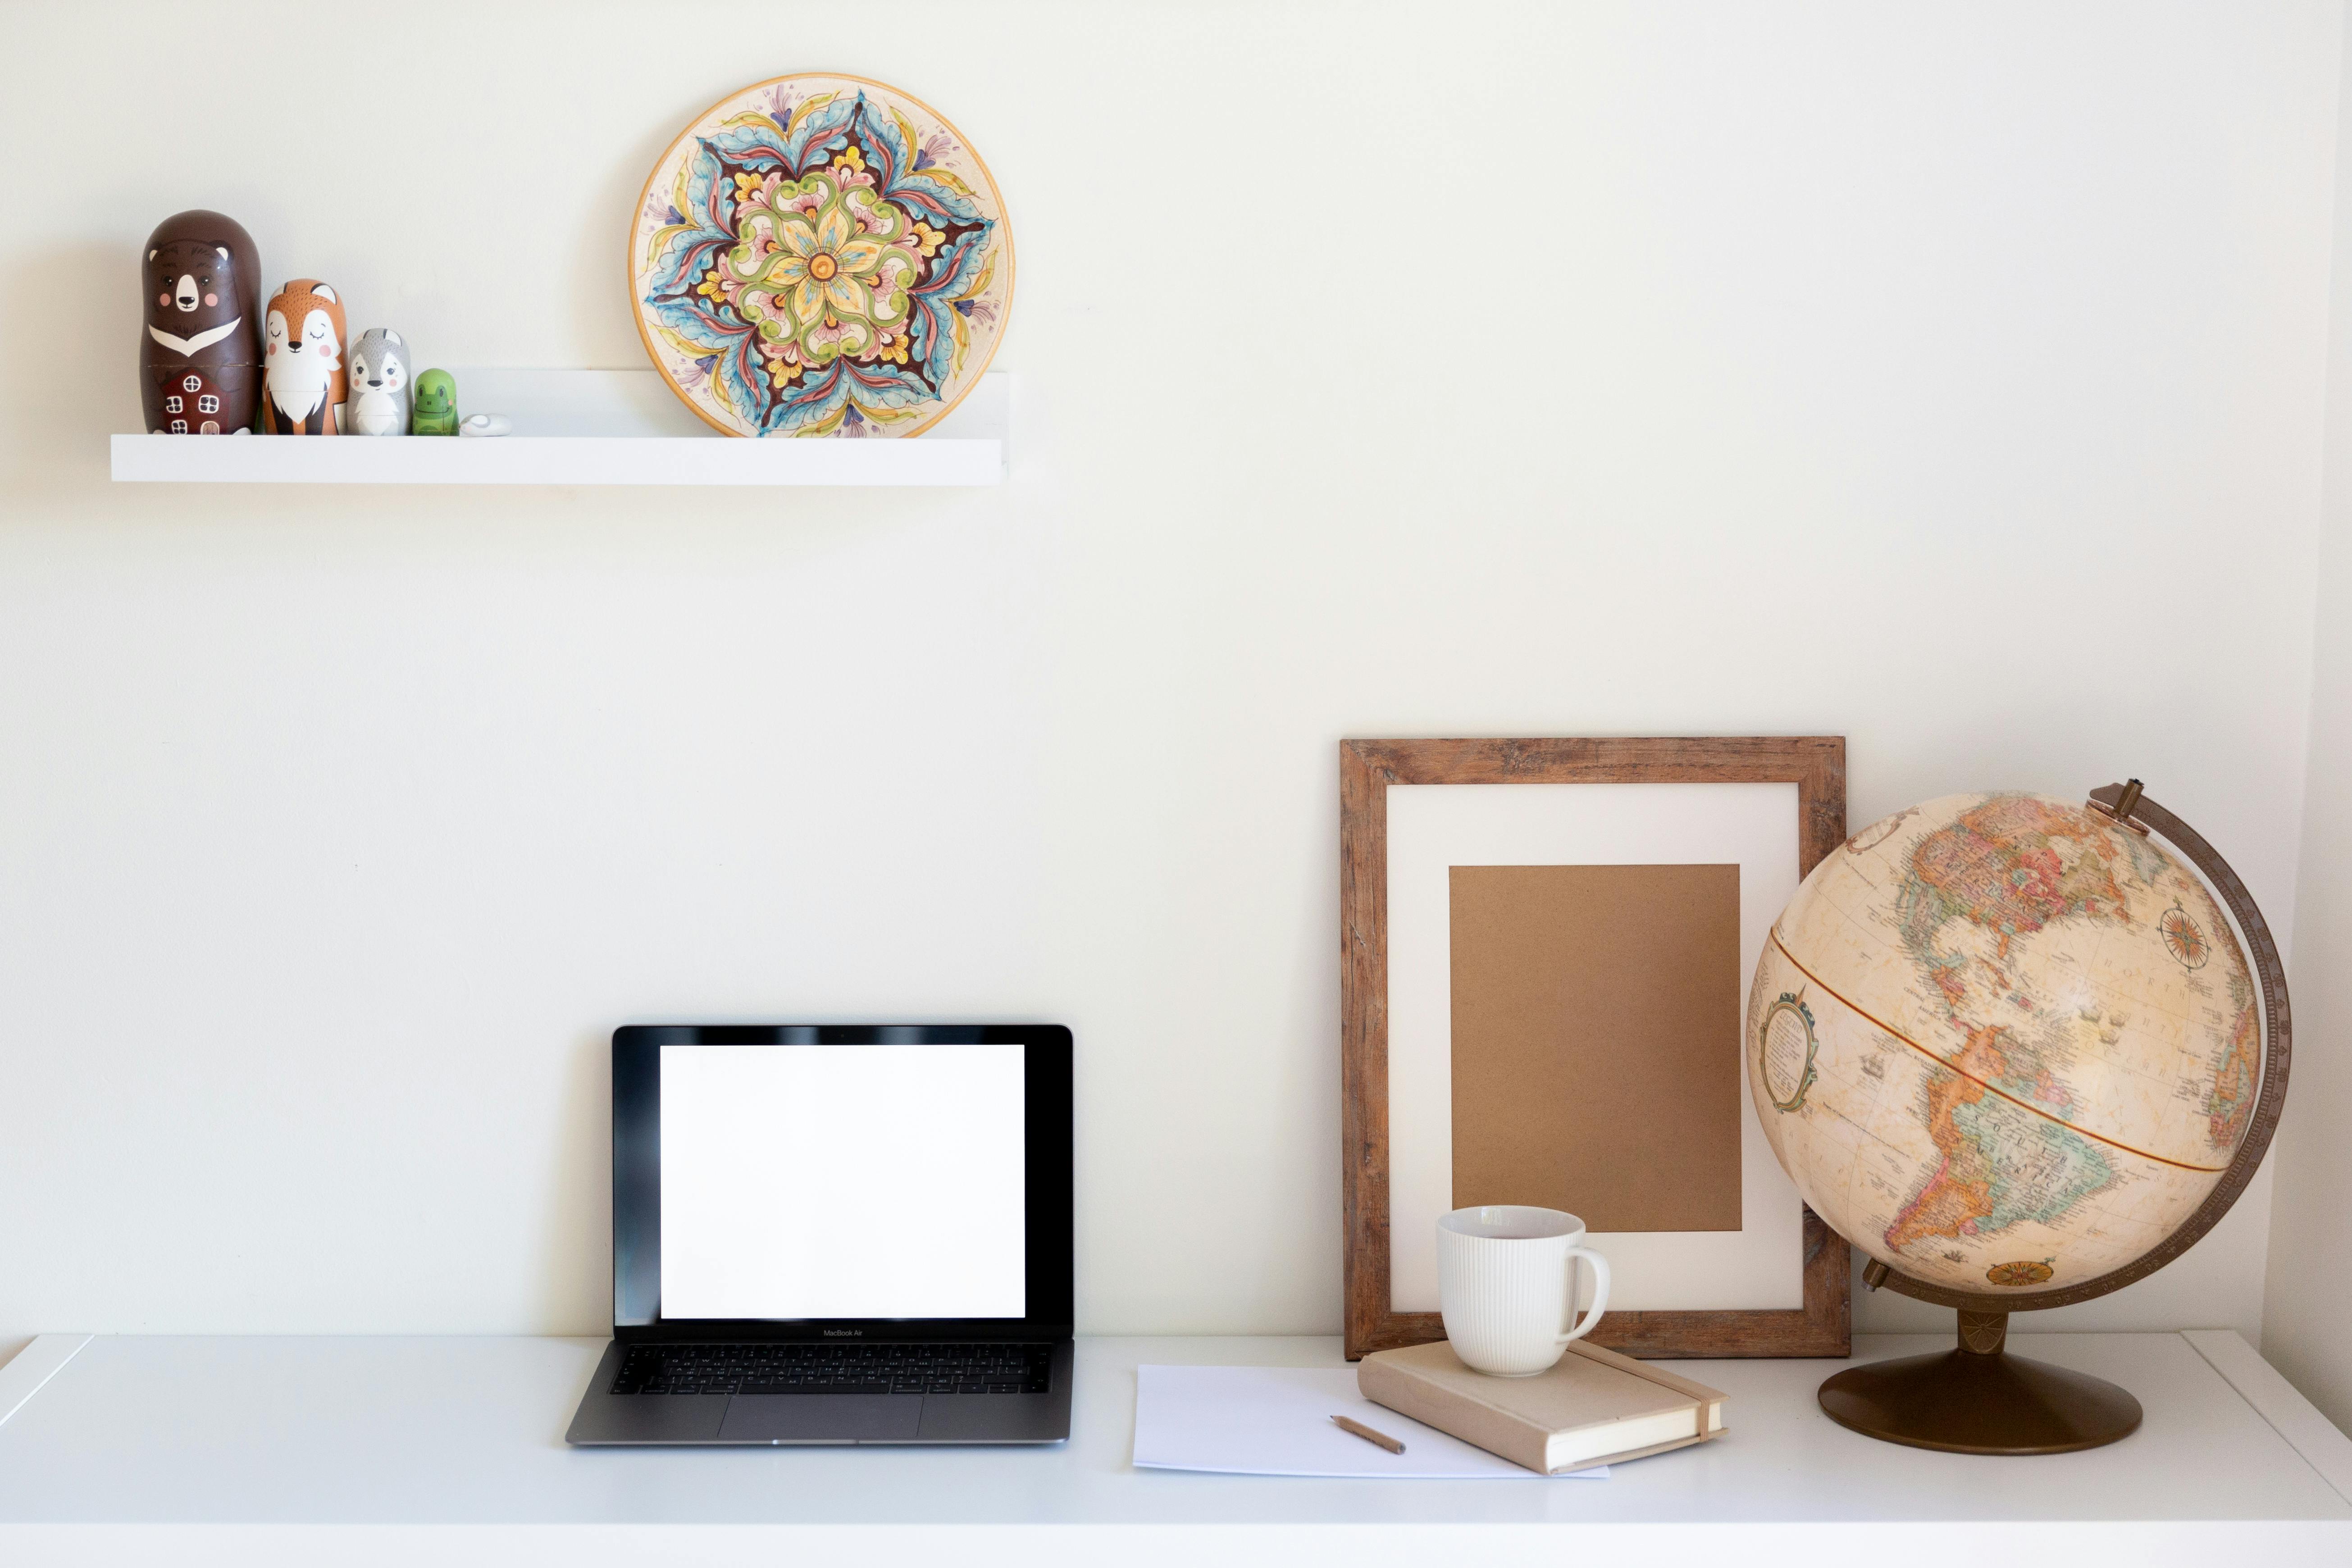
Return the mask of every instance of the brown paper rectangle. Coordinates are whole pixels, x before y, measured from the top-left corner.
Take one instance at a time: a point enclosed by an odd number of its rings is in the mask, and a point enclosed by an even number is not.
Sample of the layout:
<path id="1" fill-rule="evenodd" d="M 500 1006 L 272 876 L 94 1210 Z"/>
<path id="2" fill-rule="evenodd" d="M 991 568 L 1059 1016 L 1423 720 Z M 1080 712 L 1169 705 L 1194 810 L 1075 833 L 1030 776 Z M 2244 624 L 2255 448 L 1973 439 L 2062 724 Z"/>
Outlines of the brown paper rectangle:
<path id="1" fill-rule="evenodd" d="M 1594 1231 L 1730 1231 L 1740 1228 L 1739 867 L 1731 865 L 1453 867 L 1450 871 L 1453 1204 L 1530 1204 L 1574 1212 Z"/>

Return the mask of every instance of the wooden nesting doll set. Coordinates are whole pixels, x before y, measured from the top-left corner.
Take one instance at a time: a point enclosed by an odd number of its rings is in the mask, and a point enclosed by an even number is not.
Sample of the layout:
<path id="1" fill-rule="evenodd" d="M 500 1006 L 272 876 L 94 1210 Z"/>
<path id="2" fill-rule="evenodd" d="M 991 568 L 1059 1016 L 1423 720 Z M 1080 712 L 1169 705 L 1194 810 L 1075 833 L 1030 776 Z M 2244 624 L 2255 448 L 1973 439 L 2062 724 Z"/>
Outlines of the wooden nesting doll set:
<path id="1" fill-rule="evenodd" d="M 167 219 L 150 236 L 145 257 L 144 331 L 141 342 L 141 381 L 147 428 L 153 433 L 396 436 L 456 433 L 454 384 L 445 371 L 415 374 L 407 343 L 399 332 L 379 328 L 351 341 L 342 299 L 335 289 L 316 278 L 289 280 L 262 307 L 258 250 L 242 225 L 219 213 L 193 209 Z M 421 381 L 444 407 L 428 416 L 415 407 L 414 388 Z"/>

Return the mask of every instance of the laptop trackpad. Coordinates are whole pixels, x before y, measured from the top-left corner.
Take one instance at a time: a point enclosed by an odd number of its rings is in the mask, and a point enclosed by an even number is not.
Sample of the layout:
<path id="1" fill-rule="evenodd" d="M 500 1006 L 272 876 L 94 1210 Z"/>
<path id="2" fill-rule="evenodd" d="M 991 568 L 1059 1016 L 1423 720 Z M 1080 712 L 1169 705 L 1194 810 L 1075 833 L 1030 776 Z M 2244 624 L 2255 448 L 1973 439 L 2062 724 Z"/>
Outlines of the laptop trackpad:
<path id="1" fill-rule="evenodd" d="M 719 1441 L 873 1441 L 912 1440 L 919 1432 L 923 1399 L 920 1394 L 737 1394 L 730 1402 L 719 1434 Z"/>

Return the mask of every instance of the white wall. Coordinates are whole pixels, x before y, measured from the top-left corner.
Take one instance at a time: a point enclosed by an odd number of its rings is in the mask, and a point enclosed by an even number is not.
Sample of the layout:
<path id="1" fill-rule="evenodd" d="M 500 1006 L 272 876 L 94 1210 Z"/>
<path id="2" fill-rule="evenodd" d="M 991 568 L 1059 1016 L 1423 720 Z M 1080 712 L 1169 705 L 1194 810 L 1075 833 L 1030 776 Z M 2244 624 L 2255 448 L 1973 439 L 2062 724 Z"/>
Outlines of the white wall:
<path id="1" fill-rule="evenodd" d="M 2343 1131 L 2352 1114 L 2352 992 L 2344 957 L 2352 933 L 2352 92 L 2339 101 L 2333 311 L 2330 323 L 2323 526 L 2316 577 L 2316 616 L 2308 771 L 2296 911 L 2299 961 L 2290 968 L 2295 1051 L 2273 1165 L 2280 1177 L 2271 1232 L 2262 1343 L 2266 1355 L 2340 1426 L 2352 1428 L 2352 1142 Z M 2346 80 L 2352 83 L 2352 37 L 2347 37 Z"/>
<path id="2" fill-rule="evenodd" d="M 1347 735 L 1844 731 L 1855 821 L 1960 786 L 2081 789 L 2131 773 L 2224 847 L 2284 931 L 2293 914 L 2309 678 L 2339 30 L 2337 4 L 1051 5 L 893 6 L 849 27 L 835 5 L 376 7 L 15 7 L 0 59 L 0 1341 L 43 1330 L 593 1331 L 606 1321 L 603 1041 L 616 1022 L 678 1016 L 1052 1016 L 1079 1035 L 1081 1323 L 1094 1331 L 1337 1329 L 1337 740 Z M 680 123 L 731 87 L 798 67 L 880 76 L 940 104 L 980 145 L 1007 193 L 1023 268 L 1001 365 L 1022 378 L 1017 472 L 1003 490 L 966 493 L 371 492 L 110 487 L 104 436 L 133 426 L 136 247 L 161 216 L 205 204 L 247 223 L 271 275 L 320 275 L 439 363 L 638 363 L 620 275 L 624 222 L 646 167 Z M 2073 1324 L 2260 1324 L 2268 1184 L 2189 1258 Z M 1872 1298 L 1864 1326 L 1949 1317 Z"/>

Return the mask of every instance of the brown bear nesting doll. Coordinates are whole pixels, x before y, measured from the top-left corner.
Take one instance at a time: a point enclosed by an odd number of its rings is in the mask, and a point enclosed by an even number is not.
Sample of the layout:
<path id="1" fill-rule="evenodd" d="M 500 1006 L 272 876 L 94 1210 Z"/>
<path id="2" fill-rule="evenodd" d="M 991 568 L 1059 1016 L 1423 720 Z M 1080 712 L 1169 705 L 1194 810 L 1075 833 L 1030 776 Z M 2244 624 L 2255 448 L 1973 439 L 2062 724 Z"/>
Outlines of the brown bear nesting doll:
<path id="1" fill-rule="evenodd" d="M 291 435 L 338 435 L 341 405 L 346 400 L 348 384 L 344 359 L 346 324 L 344 309 L 336 291 L 319 279 L 291 279 L 270 301 L 265 315 L 263 427 L 267 433 Z"/>
<path id="2" fill-rule="evenodd" d="M 234 220 L 213 211 L 193 210 L 168 218 L 150 236 L 143 264 L 145 328 L 141 340 L 141 389 L 149 432 L 206 434 L 243 433 L 253 424 L 260 389 L 262 355 L 258 253 L 247 231 Z"/>

